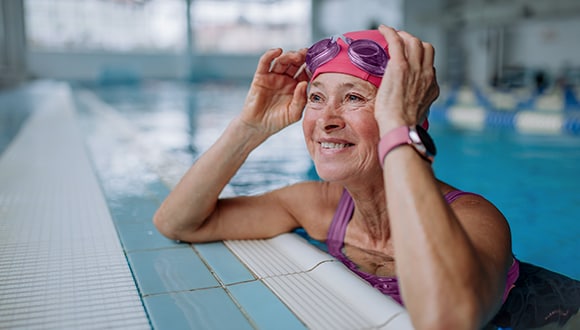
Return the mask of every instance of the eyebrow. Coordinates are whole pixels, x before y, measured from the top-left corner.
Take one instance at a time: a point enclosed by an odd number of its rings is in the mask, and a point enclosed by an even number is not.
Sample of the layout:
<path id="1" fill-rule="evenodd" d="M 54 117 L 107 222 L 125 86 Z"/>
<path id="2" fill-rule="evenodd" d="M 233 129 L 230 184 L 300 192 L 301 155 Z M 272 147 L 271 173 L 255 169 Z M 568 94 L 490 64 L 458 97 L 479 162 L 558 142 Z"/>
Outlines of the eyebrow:
<path id="1" fill-rule="evenodd" d="M 323 84 L 317 81 L 314 82 L 313 81 L 310 85 L 315 87 L 319 87 Z"/>
<path id="2" fill-rule="evenodd" d="M 339 87 L 342 88 L 351 89 L 355 87 L 356 85 L 354 83 L 348 82 L 343 82 L 345 83 L 341 83 Z"/>

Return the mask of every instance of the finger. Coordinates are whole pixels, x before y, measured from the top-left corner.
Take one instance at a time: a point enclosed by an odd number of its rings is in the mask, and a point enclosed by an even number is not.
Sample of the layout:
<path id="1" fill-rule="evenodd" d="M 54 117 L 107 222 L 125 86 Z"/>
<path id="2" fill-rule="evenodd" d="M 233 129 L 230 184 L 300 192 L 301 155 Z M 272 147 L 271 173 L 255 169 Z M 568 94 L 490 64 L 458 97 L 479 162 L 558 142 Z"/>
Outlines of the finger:
<path id="1" fill-rule="evenodd" d="M 300 81 L 302 82 L 298 83 L 294 91 L 293 97 L 289 109 L 292 120 L 297 121 L 301 118 L 302 114 L 307 102 L 307 94 L 306 96 L 308 82 L 304 81 Z"/>
<path id="2" fill-rule="evenodd" d="M 310 76 L 308 74 L 306 70 L 306 63 L 303 63 L 296 72 L 293 77 L 295 80 L 302 81 L 306 81 L 310 80 Z"/>
<path id="3" fill-rule="evenodd" d="M 282 53 L 282 49 L 278 48 L 274 48 L 276 49 L 271 49 L 267 51 L 260 57 L 256 71 L 256 73 L 268 73 L 270 69 L 272 61 L 276 58 Z"/>
<path id="4" fill-rule="evenodd" d="M 293 64 L 290 64 L 287 68 L 285 72 L 283 72 L 287 75 L 291 76 L 293 79 L 299 68 L 299 67 Z"/>
<path id="5" fill-rule="evenodd" d="M 283 63 L 281 63 L 280 57 L 276 57 L 270 64 L 270 67 L 268 71 L 268 72 L 272 73 L 282 73 L 287 69 L 287 65 L 286 65 Z"/>
<path id="6" fill-rule="evenodd" d="M 272 72 L 282 74 L 286 74 L 290 76 L 294 76 L 300 66 L 304 61 L 304 57 L 301 53 L 293 51 L 289 51 L 282 54 L 273 61 L 272 61 L 269 72 Z"/>
<path id="7" fill-rule="evenodd" d="M 424 50 L 423 61 L 423 65 L 425 68 L 429 68 L 434 66 L 434 61 L 435 51 L 433 45 L 427 42 L 422 42 L 422 46 Z"/>
<path id="8" fill-rule="evenodd" d="M 306 64 L 305 60 L 306 58 L 306 54 L 308 50 L 307 48 L 303 48 L 298 51 L 299 59 L 299 63 L 301 63 L 294 75 L 293 78 L 298 81 L 308 81 L 310 78 L 307 73 L 306 70 Z"/>
<path id="9" fill-rule="evenodd" d="M 421 40 L 408 33 L 404 31 L 398 31 L 398 33 L 401 37 L 405 45 L 405 54 L 410 64 L 415 67 L 421 66 L 423 63 L 423 59 L 424 53 L 423 44 Z"/>
<path id="10" fill-rule="evenodd" d="M 379 26 L 379 30 L 385 39 L 387 43 L 388 47 L 388 52 L 390 59 L 396 61 L 404 60 L 405 58 L 404 44 L 400 36 L 397 31 L 390 27 L 384 25 Z"/>

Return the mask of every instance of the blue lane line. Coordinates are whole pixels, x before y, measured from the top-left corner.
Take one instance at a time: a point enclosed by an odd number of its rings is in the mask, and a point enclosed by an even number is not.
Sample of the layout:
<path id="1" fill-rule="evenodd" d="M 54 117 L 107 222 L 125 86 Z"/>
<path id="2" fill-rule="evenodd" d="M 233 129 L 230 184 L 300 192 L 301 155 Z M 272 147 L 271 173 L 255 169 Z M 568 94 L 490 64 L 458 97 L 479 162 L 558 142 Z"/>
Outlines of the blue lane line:
<path id="1" fill-rule="evenodd" d="M 522 106 L 521 102 L 513 111 L 504 111 L 495 109 L 485 94 L 480 90 L 475 87 L 474 91 L 479 106 L 486 112 L 482 124 L 483 127 L 512 129 L 516 130 L 525 129 L 525 125 L 518 125 L 518 116 L 524 109 L 528 113 L 535 113 L 528 107 Z M 567 93 L 566 108 L 559 112 L 555 112 L 548 114 L 555 116 L 562 116 L 562 124 L 560 129 L 557 133 L 573 135 L 580 135 L 580 105 L 575 97 L 572 101 L 571 91 Z M 434 123 L 454 124 L 448 115 L 450 107 L 456 106 L 456 101 L 457 89 L 452 89 L 446 98 L 438 101 L 432 105 L 430 112 L 429 120 Z M 538 115 L 546 115 L 546 113 L 538 112 Z"/>

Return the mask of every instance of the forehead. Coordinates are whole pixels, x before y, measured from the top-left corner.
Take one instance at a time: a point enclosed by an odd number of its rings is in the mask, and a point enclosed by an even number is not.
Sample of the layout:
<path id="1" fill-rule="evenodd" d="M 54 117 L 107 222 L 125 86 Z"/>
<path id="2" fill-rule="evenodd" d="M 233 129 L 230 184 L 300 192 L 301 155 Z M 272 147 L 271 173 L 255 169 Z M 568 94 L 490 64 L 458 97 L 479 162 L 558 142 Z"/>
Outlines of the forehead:
<path id="1" fill-rule="evenodd" d="M 355 89 L 368 92 L 369 93 L 376 93 L 377 89 L 373 84 L 367 81 L 357 77 L 348 74 L 338 73 L 330 73 L 323 73 L 319 75 L 311 82 L 310 87 L 325 90 L 332 90 L 337 89 L 341 90 L 348 89 Z"/>

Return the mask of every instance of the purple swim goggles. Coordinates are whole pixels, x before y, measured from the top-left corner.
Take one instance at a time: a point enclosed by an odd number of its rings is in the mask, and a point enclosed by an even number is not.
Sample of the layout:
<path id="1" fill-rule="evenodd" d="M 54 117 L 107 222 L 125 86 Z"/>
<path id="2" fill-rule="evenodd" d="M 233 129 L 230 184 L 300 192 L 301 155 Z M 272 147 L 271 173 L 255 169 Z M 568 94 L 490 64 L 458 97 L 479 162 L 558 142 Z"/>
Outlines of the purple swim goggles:
<path id="1" fill-rule="evenodd" d="M 350 60 L 356 67 L 372 75 L 379 77 L 383 77 L 389 57 L 387 53 L 383 47 L 379 45 L 376 41 L 368 39 L 360 39 L 354 40 L 351 38 L 342 35 L 324 39 L 317 42 L 310 47 L 307 52 L 305 61 L 307 70 L 311 75 L 321 66 L 336 57 L 341 52 L 341 47 L 338 42 L 338 39 L 342 39 L 345 44 L 348 45 L 347 53 Z"/>

